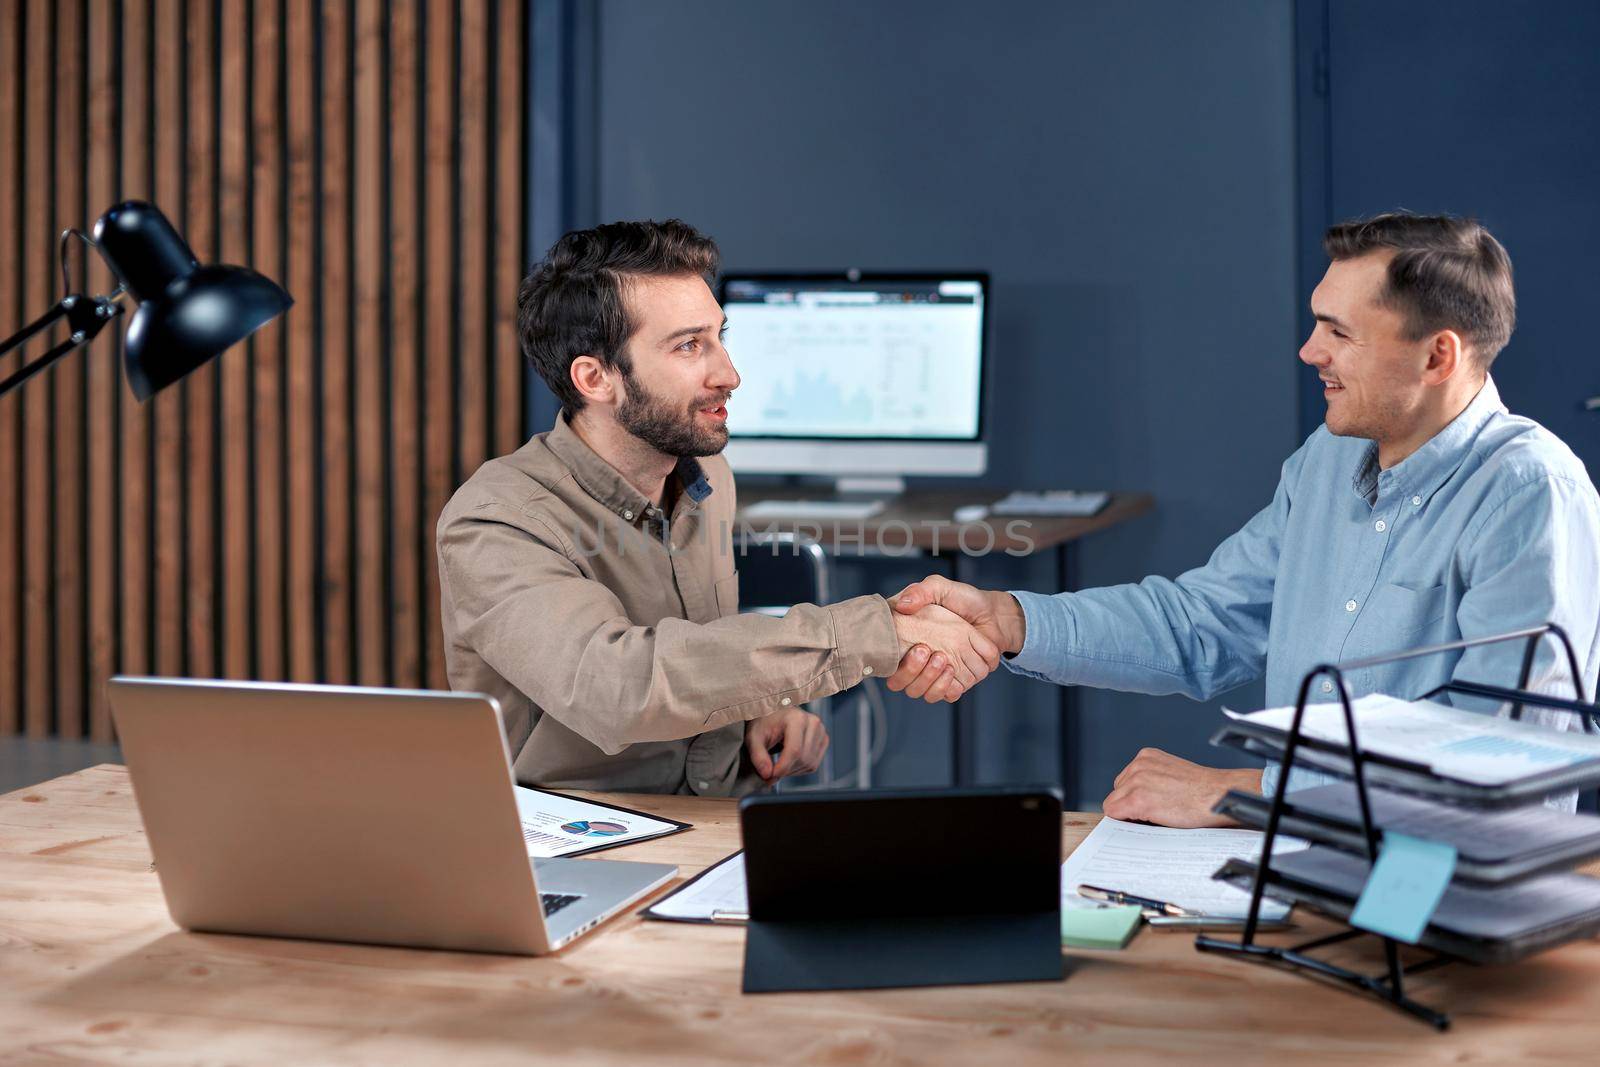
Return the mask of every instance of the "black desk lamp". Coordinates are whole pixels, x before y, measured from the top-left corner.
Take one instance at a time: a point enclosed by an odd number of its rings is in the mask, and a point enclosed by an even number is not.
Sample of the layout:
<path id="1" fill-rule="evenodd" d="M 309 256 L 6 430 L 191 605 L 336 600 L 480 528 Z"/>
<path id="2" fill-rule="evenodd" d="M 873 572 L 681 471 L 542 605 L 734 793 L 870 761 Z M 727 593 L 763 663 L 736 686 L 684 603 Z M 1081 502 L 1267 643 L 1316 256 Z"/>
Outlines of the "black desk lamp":
<path id="1" fill-rule="evenodd" d="M 123 308 L 119 300 L 128 292 L 137 303 L 125 339 L 125 372 L 134 393 L 142 402 L 257 330 L 292 305 L 292 298 L 278 285 L 252 269 L 222 265 L 201 266 L 182 237 L 154 204 L 129 200 L 114 206 L 96 222 L 92 240 L 74 228 L 64 231 L 60 240 L 64 296 L 51 311 L 0 344 L 0 357 L 64 317 L 71 330 L 68 338 L 0 383 L 2 396 L 64 355 L 93 339 Z M 112 294 L 93 297 L 72 293 L 66 261 L 67 244 L 74 235 L 98 250 L 120 282 Z"/>

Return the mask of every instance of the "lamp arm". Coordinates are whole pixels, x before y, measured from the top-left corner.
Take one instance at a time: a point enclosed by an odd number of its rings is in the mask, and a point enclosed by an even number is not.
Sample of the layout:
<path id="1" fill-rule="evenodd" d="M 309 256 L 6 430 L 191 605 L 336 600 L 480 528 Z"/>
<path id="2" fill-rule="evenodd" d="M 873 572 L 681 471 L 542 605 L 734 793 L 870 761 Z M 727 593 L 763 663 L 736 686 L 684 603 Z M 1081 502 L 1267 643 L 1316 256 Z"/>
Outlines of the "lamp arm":
<path id="1" fill-rule="evenodd" d="M 63 356 L 87 342 L 87 338 L 75 333 L 66 340 L 45 352 L 40 358 L 26 365 L 0 383 L 0 397 L 10 392 Z"/>
<path id="2" fill-rule="evenodd" d="M 0 356 L 3 356 L 22 344 L 66 315 L 69 309 L 67 302 L 68 298 L 64 298 L 51 309 L 33 322 L 0 343 Z"/>
<path id="3" fill-rule="evenodd" d="M 9 352 L 65 316 L 71 331 L 66 339 L 0 382 L 0 397 L 9 392 L 63 356 L 92 340 L 113 318 L 122 313 L 122 306 L 110 297 L 87 298 L 76 293 L 65 297 L 48 312 L 0 344 L 0 357 Z"/>
<path id="4" fill-rule="evenodd" d="M 36 320 L 0 343 L 1 356 L 65 316 L 70 330 L 67 339 L 0 383 L 0 398 L 69 352 L 94 340 L 112 319 L 122 314 L 122 305 L 109 296 L 79 296 L 75 293 L 67 296 Z M 122 296 L 119 290 L 115 296 Z"/>

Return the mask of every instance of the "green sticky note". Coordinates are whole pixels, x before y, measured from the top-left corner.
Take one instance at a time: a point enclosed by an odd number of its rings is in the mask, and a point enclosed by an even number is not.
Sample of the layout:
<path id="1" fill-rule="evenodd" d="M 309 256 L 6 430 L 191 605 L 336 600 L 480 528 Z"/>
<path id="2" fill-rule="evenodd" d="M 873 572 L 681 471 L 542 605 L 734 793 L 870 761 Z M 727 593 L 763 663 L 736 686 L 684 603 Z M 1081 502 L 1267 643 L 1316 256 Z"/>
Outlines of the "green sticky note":
<path id="1" fill-rule="evenodd" d="M 1450 845 L 1385 831 L 1378 859 L 1369 876 L 1350 919 L 1353 925 L 1408 943 L 1416 944 L 1451 881 L 1457 860 L 1457 850 Z"/>
<path id="2" fill-rule="evenodd" d="M 1061 913 L 1062 944 L 1074 948 L 1117 950 L 1124 947 L 1139 927 L 1142 917 L 1142 909 L 1131 904 L 1099 908 L 1064 908 Z"/>

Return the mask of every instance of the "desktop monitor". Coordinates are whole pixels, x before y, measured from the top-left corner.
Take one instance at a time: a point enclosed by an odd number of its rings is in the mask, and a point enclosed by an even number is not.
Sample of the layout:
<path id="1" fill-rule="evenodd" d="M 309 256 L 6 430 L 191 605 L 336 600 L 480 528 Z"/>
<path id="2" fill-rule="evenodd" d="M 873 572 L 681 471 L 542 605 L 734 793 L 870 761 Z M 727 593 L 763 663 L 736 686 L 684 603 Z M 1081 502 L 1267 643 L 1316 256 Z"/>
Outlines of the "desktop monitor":
<path id="1" fill-rule="evenodd" d="M 723 278 L 720 295 L 729 327 L 727 345 L 743 382 L 729 407 L 727 457 L 736 472 L 827 475 L 839 477 L 841 487 L 891 484 L 905 475 L 981 475 L 986 467 L 984 400 L 988 274 L 980 272 L 874 274 L 852 271 L 833 274 L 730 273 Z"/>

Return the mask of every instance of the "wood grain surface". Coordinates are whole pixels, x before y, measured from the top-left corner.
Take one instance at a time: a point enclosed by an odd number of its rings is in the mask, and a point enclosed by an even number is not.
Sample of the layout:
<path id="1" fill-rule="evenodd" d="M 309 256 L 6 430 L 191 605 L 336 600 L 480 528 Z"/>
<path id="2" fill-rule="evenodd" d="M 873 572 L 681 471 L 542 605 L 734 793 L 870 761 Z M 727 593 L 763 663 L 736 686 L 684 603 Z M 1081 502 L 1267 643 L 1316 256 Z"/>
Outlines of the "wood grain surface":
<path id="1" fill-rule="evenodd" d="M 626 914 L 554 956 L 534 959 L 184 933 L 168 919 L 124 769 L 108 764 L 0 798 L 0 1062 L 291 1063 L 835 1064 L 1033 1063 L 1426 1063 L 1589 1062 L 1600 1039 L 1600 945 L 1585 941 L 1507 968 L 1446 967 L 1417 978 L 1412 995 L 1452 1012 L 1455 1026 L 1444 1035 L 1389 1009 L 1294 975 L 1195 952 L 1191 935 L 1143 931 L 1124 952 L 1064 952 L 1064 982 L 829 994 L 740 995 L 743 929 L 648 922 Z M 734 802 L 688 797 L 617 796 L 616 802 L 696 824 L 687 833 L 611 851 L 613 858 L 676 863 L 687 878 L 738 847 Z M 1064 841 L 1070 849 L 1099 818 L 1075 813 L 1065 818 Z M 1350 950 L 1376 970 L 1380 959 L 1370 946 Z M 1323 929 L 1311 919 L 1294 936 Z"/>
<path id="2" fill-rule="evenodd" d="M 66 226 L 88 231 L 107 208 L 129 197 L 153 201 L 204 262 L 246 265 L 285 285 L 296 303 L 245 341 L 143 404 L 127 388 L 121 361 L 133 300 L 113 326 L 0 403 L 0 734 L 114 739 L 104 683 L 114 672 L 443 688 L 446 678 L 434 549 L 434 522 L 451 494 L 488 455 L 512 451 L 536 428 L 528 424 L 514 309 L 526 248 L 528 5 L 510 0 L 251 0 L 13 0 L 0 5 L 0 189 L 0 337 L 35 319 L 63 295 L 58 240 Z M 108 294 L 115 283 L 101 257 L 74 241 L 67 249 L 72 288 Z M 67 336 L 61 322 L 0 361 L 1 377 Z"/>

